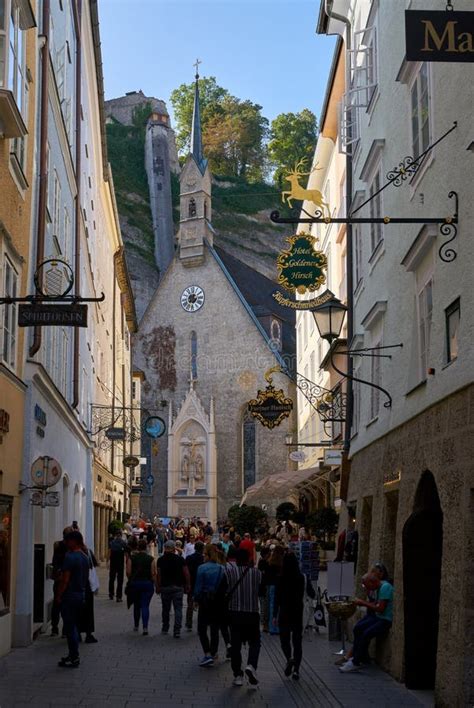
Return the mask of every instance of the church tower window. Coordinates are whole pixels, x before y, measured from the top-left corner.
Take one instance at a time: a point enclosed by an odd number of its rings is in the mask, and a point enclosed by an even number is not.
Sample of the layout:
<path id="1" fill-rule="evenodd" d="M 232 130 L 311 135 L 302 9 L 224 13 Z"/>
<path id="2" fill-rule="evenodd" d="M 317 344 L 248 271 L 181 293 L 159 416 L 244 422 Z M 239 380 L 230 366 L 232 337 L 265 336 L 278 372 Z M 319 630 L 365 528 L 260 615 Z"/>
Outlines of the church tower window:
<path id="1" fill-rule="evenodd" d="M 204 204 L 204 218 L 208 219 L 207 218 L 208 213 L 207 206 L 207 202 L 205 199 Z"/>
<path id="2" fill-rule="evenodd" d="M 196 203 L 194 198 L 191 198 L 189 202 L 188 215 L 191 218 L 196 216 L 197 212 Z"/>
<path id="3" fill-rule="evenodd" d="M 244 491 L 256 482 L 256 423 L 254 418 L 247 413 L 244 418 L 243 423 L 242 437 L 243 457 L 243 477 Z"/>
<path id="4" fill-rule="evenodd" d="M 191 331 L 191 377 L 192 381 L 196 381 L 198 377 L 197 370 L 197 335 L 195 331 Z"/>

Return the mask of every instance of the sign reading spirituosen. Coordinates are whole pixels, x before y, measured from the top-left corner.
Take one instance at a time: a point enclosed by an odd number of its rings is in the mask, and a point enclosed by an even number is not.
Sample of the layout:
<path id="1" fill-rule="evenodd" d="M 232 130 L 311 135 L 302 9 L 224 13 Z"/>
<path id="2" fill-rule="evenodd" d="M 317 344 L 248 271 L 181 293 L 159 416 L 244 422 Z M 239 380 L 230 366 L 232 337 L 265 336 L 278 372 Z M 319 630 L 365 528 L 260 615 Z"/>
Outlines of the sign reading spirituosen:
<path id="1" fill-rule="evenodd" d="M 315 249 L 316 238 L 309 234 L 301 233 L 287 238 L 290 248 L 281 252 L 278 257 L 277 264 L 279 272 L 278 283 L 291 293 L 297 292 L 304 295 L 306 291 L 315 292 L 326 282 L 327 259 L 324 253 Z"/>
<path id="2" fill-rule="evenodd" d="M 19 305 L 18 320 L 19 327 L 36 326 L 66 326 L 87 327 L 87 305 L 77 304 L 46 304 L 41 303 L 33 305 L 23 304 Z"/>
<path id="3" fill-rule="evenodd" d="M 406 59 L 410 61 L 443 62 L 474 62 L 474 12 L 459 11 L 406 10 L 405 15 L 406 41 Z"/>

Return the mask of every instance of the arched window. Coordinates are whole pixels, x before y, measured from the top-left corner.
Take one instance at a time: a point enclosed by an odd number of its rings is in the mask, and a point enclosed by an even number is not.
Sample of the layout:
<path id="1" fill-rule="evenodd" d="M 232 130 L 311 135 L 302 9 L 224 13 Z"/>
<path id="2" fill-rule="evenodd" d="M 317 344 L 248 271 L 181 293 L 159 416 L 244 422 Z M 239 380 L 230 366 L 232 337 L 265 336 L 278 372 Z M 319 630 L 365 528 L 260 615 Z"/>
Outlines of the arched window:
<path id="1" fill-rule="evenodd" d="M 271 324 L 271 338 L 273 345 L 277 351 L 281 351 L 282 347 L 282 334 L 281 325 L 279 321 L 275 319 L 272 319 Z"/>
<path id="2" fill-rule="evenodd" d="M 242 447 L 243 469 L 243 480 L 244 490 L 245 490 L 256 482 L 256 424 L 255 420 L 248 412 L 244 417 L 242 429 Z"/>
<path id="3" fill-rule="evenodd" d="M 207 201 L 205 199 L 204 204 L 204 216 L 207 220 L 208 210 L 207 205 Z"/>
<path id="4" fill-rule="evenodd" d="M 197 336 L 195 331 L 191 331 L 191 377 L 192 381 L 196 381 L 198 377 L 197 368 Z"/>
<path id="5" fill-rule="evenodd" d="M 189 202 L 188 212 L 188 216 L 191 218 L 196 216 L 197 212 L 195 199 L 191 198 Z"/>

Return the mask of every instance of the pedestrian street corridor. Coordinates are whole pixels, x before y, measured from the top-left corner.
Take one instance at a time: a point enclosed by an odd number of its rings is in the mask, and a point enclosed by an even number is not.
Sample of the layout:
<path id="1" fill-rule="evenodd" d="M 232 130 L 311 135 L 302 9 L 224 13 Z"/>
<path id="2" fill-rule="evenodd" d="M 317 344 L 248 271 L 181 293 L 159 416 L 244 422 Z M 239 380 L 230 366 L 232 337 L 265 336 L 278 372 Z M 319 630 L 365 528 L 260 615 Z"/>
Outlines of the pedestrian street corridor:
<path id="1" fill-rule="evenodd" d="M 334 653 L 339 647 L 338 643 L 328 642 L 326 634 L 312 634 L 305 638 L 300 681 L 284 678 L 284 662 L 277 636 L 262 635 L 262 647 L 258 672 L 260 683 L 255 691 L 246 686 L 234 687 L 229 663 L 223 659 L 211 668 L 198 668 L 198 661 L 202 655 L 195 627 L 192 633 L 184 631 L 179 640 L 170 635 L 161 635 L 161 600 L 155 595 L 152 601 L 148 636 L 133 632 L 132 609 L 127 610 L 126 602 L 119 604 L 107 598 L 105 568 L 100 570 L 101 589 L 95 599 L 95 619 L 97 644 L 80 644 L 81 664 L 78 669 L 62 669 L 57 666 L 58 659 L 67 653 L 66 641 L 60 637 L 41 636 L 27 648 L 13 650 L 0 660 L 0 708 L 27 706 L 81 706 L 118 708 L 148 705 L 163 708 L 186 706 L 190 708 L 245 706 L 280 708 L 319 706 L 326 708 L 341 706 L 352 708 L 366 706 L 425 706 L 432 705 L 425 695 L 414 694 L 376 667 L 369 667 L 358 673 L 342 675 L 334 664 Z"/>

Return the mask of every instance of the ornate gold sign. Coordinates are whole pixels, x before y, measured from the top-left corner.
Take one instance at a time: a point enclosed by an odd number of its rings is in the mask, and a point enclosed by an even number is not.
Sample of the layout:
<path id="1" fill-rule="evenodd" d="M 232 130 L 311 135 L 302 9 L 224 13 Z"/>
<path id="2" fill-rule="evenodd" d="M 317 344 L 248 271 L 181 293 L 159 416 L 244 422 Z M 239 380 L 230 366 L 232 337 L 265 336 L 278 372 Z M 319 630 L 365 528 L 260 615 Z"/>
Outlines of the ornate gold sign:
<path id="1" fill-rule="evenodd" d="M 272 373 L 280 371 L 280 366 L 269 369 L 264 376 L 268 384 L 265 390 L 258 390 L 257 398 L 248 402 L 248 410 L 250 414 L 261 422 L 263 426 L 272 429 L 280 425 L 283 420 L 288 417 L 293 409 L 293 400 L 287 397 L 282 389 L 275 389 L 273 385 Z"/>
<path id="2" fill-rule="evenodd" d="M 321 212 L 324 217 L 324 207 L 327 211 L 327 217 L 330 217 L 330 211 L 329 204 L 323 201 L 323 196 L 320 190 L 316 189 L 306 189 L 299 184 L 299 179 L 304 176 L 309 176 L 315 171 L 323 169 L 318 167 L 318 163 L 308 172 L 304 172 L 299 168 L 304 168 L 306 161 L 305 157 L 295 164 L 294 170 L 285 176 L 285 180 L 291 183 L 291 190 L 282 192 L 282 199 L 283 203 L 287 202 L 288 206 L 292 207 L 292 200 L 299 200 L 312 202 Z"/>
<path id="3" fill-rule="evenodd" d="M 323 252 L 315 249 L 317 239 L 309 234 L 301 233 L 287 238 L 290 248 L 281 252 L 277 258 L 277 267 L 279 272 L 278 283 L 291 293 L 296 292 L 303 294 L 307 291 L 313 292 L 319 289 L 326 281 L 327 258 Z"/>

